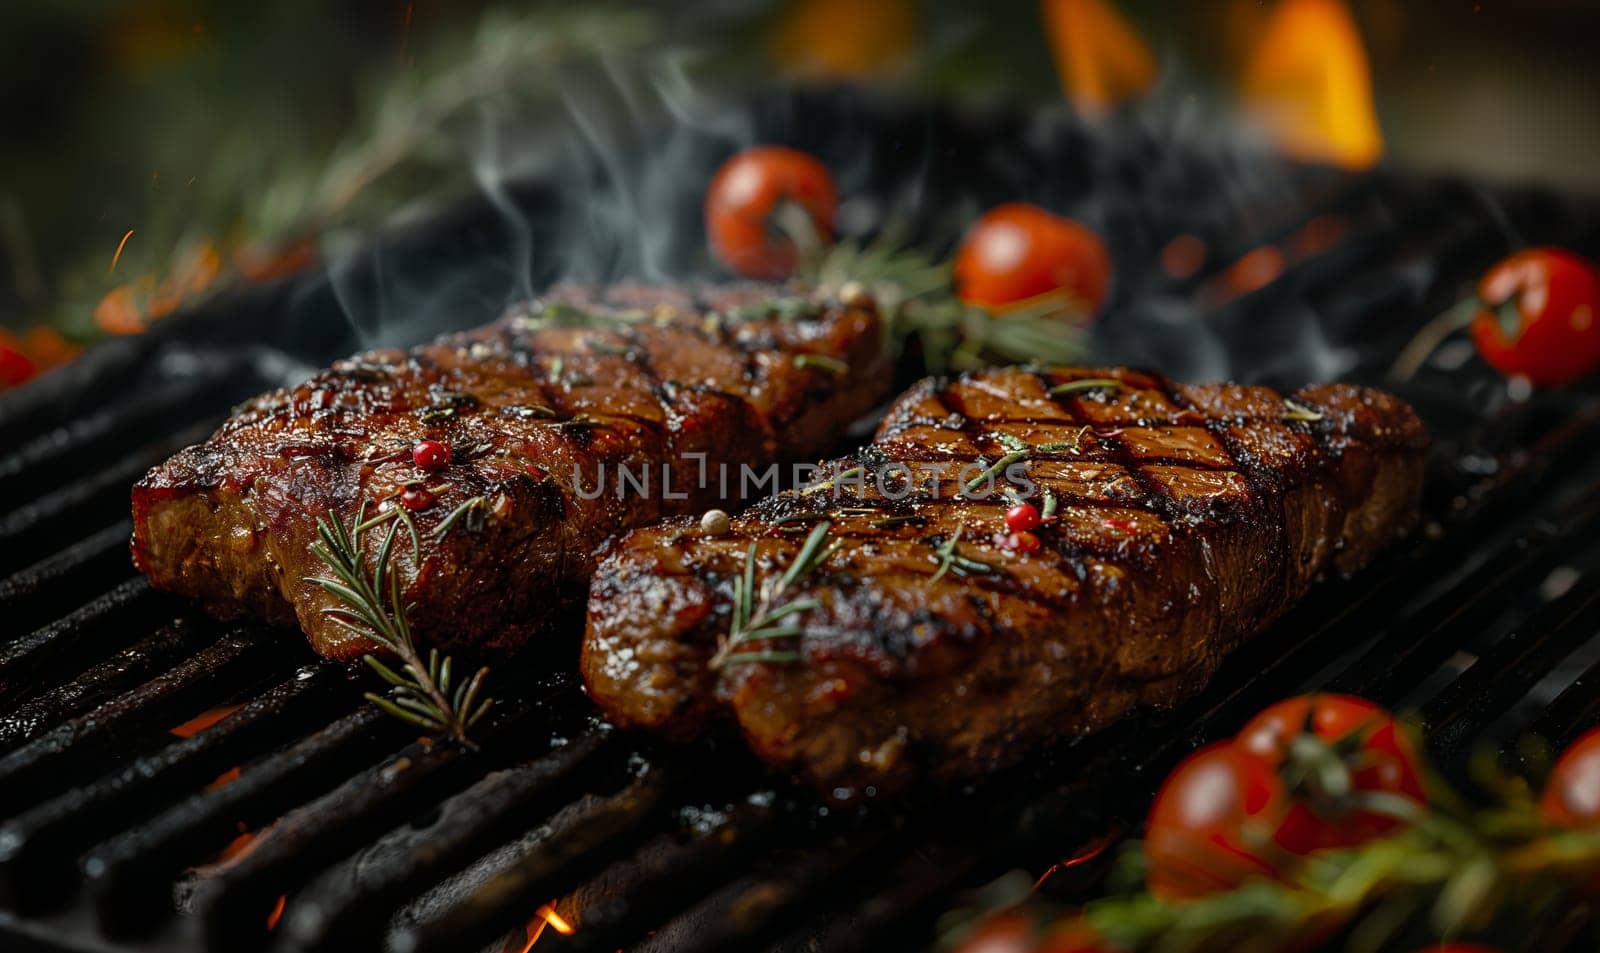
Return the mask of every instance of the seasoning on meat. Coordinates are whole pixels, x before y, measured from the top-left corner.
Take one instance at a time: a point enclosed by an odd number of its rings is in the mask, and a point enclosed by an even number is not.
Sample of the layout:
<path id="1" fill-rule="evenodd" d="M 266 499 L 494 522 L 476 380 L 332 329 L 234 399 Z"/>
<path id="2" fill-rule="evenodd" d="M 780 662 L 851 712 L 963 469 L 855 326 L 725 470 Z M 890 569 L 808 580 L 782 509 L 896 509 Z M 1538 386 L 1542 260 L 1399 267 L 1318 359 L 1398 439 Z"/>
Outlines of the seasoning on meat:
<path id="1" fill-rule="evenodd" d="M 249 403 L 205 443 L 185 449 L 149 473 L 133 490 L 135 561 L 157 587 L 195 597 L 220 616 L 252 612 L 278 622 L 298 622 L 319 653 L 353 659 L 373 646 L 326 615 L 334 598 L 310 579 L 326 572 L 311 551 L 319 516 L 349 524 L 364 502 L 377 517 L 401 506 L 410 520 L 392 555 L 419 636 L 440 648 L 513 649 L 578 607 L 598 548 L 621 531 L 665 517 L 735 502 L 742 483 L 718 478 L 724 470 L 815 458 L 833 445 L 846 424 L 864 415 L 885 396 L 889 380 L 884 330 L 871 303 L 813 300 L 768 286 L 743 285 L 705 289 L 623 285 L 602 292 L 570 287 L 484 328 L 445 337 L 409 351 L 379 349 L 337 363 L 300 386 L 268 393 Z"/>
<path id="2" fill-rule="evenodd" d="M 682 520 L 633 531 L 602 562 L 591 595 L 581 667 L 590 692 L 613 720 L 685 740 L 729 715 L 761 758 L 843 800 L 898 789 L 924 778 L 960 779 L 1011 764 L 1050 740 L 1094 731 L 1140 706 L 1171 705 L 1199 690 L 1231 650 L 1286 610 L 1323 572 L 1356 570 L 1417 522 L 1426 433 L 1410 407 L 1383 392 L 1347 385 L 1313 385 L 1286 397 L 1265 388 L 1230 385 L 1187 386 L 1126 369 L 1012 368 L 922 382 L 894 403 L 871 446 L 829 468 L 831 479 L 756 504 L 719 536 L 682 533 Z M 750 627 L 737 599 L 768 594 L 762 637 L 728 644 Z M 828 554 L 800 579 L 785 574 L 808 544 Z"/>

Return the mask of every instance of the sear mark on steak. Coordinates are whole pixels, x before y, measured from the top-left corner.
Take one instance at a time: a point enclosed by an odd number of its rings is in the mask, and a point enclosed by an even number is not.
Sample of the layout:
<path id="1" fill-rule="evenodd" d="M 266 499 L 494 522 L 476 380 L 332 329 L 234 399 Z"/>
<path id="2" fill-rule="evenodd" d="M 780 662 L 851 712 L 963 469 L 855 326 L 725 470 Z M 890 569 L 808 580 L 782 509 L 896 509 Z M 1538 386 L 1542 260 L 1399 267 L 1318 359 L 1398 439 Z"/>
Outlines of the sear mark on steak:
<path id="1" fill-rule="evenodd" d="M 603 291 L 568 287 L 491 325 L 406 350 L 375 350 L 338 363 L 297 387 L 274 391 L 249 402 L 204 443 L 184 450 L 150 472 L 133 490 L 133 559 L 155 586 L 198 599 L 217 615 L 255 614 L 303 628 L 320 654 L 349 659 L 373 648 L 369 641 L 333 624 L 324 614 L 333 598 L 306 579 L 328 573 L 312 552 L 317 518 L 331 516 L 349 526 L 365 500 L 369 517 L 397 505 L 409 488 L 422 552 L 401 531 L 394 556 L 419 636 L 443 648 L 511 649 L 546 630 L 563 610 L 578 610 L 596 553 L 613 536 L 637 525 L 730 502 L 715 469 L 815 458 L 886 395 L 889 379 L 883 327 L 872 307 L 797 301 L 784 290 L 756 284 L 687 289 L 625 284 Z M 452 461 L 442 469 L 426 472 L 412 461 L 411 448 L 424 438 L 449 444 Z M 652 480 L 646 492 L 629 482 L 619 494 L 620 468 Z M 464 503 L 475 504 L 439 536 L 440 525 Z M 662 490 L 662 465 L 672 467 L 671 495 Z"/>
<path id="2" fill-rule="evenodd" d="M 892 405 L 871 446 L 824 469 L 835 474 L 862 467 L 865 484 L 839 482 L 834 492 L 792 492 L 763 501 L 733 521 L 729 534 L 707 539 L 676 520 L 629 533 L 601 563 L 591 594 L 581 667 L 589 692 L 614 720 L 683 740 L 730 714 L 758 756 L 841 800 L 903 788 L 920 779 L 956 780 L 1011 764 L 1051 740 L 1095 731 L 1138 707 L 1172 705 L 1201 688 L 1230 650 L 1282 613 L 1326 570 L 1354 571 L 1417 522 L 1426 433 L 1410 407 L 1380 391 L 1345 385 L 1312 386 L 1285 397 L 1265 388 L 1230 385 L 1186 386 L 1130 370 L 1012 368 L 921 382 Z M 843 547 L 786 595 L 817 604 L 783 619 L 801 632 L 753 646 L 782 652 L 783 661 L 709 665 L 730 626 L 730 592 L 753 541 L 758 582 L 782 574 L 805 539 L 804 528 L 823 517 Z M 1036 530 L 1042 547 L 1024 555 L 1003 545 L 1005 497 L 960 498 L 975 461 L 994 464 L 1021 445 L 1028 448 L 1017 474 L 1058 500 L 1055 518 Z M 927 479 L 909 494 L 902 480 L 905 469 Z M 1109 376 L 1118 386 L 1073 385 Z M 941 574 L 942 548 L 958 557 Z"/>

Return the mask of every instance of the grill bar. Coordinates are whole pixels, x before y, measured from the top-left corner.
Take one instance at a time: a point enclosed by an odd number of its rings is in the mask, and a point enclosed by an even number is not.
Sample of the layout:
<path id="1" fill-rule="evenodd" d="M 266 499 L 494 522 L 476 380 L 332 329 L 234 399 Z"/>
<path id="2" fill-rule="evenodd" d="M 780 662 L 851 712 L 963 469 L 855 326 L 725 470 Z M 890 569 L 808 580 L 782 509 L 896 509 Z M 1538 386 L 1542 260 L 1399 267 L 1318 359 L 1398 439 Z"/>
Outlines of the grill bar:
<path id="1" fill-rule="evenodd" d="M 216 635 L 209 628 L 180 618 L 68 682 L 30 699 L 0 718 L 0 753 L 11 751 L 74 716 L 118 693 L 128 690 L 152 677 L 181 656 L 190 654 L 204 646 L 206 638 Z"/>
<path id="2" fill-rule="evenodd" d="M 126 520 L 93 534 L 42 560 L 0 581 L 0 612 L 4 613 L 10 634 L 28 631 L 68 612 L 81 601 L 84 591 L 93 591 L 96 581 L 121 579 L 134 574 L 128 563 L 128 540 L 132 527 Z M 10 636 L 0 636 L 0 644 Z"/>
<path id="3" fill-rule="evenodd" d="M 197 886 L 195 902 L 208 938 L 214 948 L 242 949 L 266 939 L 259 931 L 242 929 L 242 925 L 264 923 L 276 897 L 288 892 L 313 871 L 320 870 L 454 792 L 468 786 L 479 772 L 492 766 L 518 744 L 527 745 L 531 728 L 546 711 L 544 704 L 523 701 L 534 686 L 503 684 L 500 690 L 513 692 L 513 698 L 496 706 L 473 733 L 481 749 L 470 753 L 458 746 L 416 742 L 382 764 L 354 776 L 334 790 L 286 814 L 259 836 L 251 851 Z M 567 676 L 560 676 L 550 688 L 572 690 Z"/>
<path id="4" fill-rule="evenodd" d="M 529 819 L 558 806 L 585 774 L 592 773 L 597 762 L 612 754 L 617 742 L 611 734 L 589 734 L 537 761 L 492 774 L 443 804 L 434 823 L 420 826 L 406 825 L 389 832 L 371 848 L 314 879 L 296 899 L 286 923 L 287 942 L 294 950 L 334 952 L 379 949 L 383 935 L 370 927 L 410 897 L 525 830 Z"/>
<path id="5" fill-rule="evenodd" d="M 27 636 L 0 646 L 0 703 L 12 702 L 36 688 L 49 671 L 69 662 L 67 655 L 83 647 L 90 650 L 104 642 L 110 642 L 152 625 L 163 616 L 170 617 L 170 603 L 157 597 L 143 576 L 124 582 L 61 619 L 39 629 Z"/>
<path id="6" fill-rule="evenodd" d="M 701 897 L 708 887 L 724 880 L 773 843 L 782 823 L 770 806 L 747 804 L 730 813 L 725 821 L 710 830 L 667 834 L 639 850 L 634 858 L 614 866 L 572 894 L 570 907 L 579 914 L 578 931 L 564 940 L 563 947 L 577 953 L 609 953 L 640 939 L 653 926 Z"/>
<path id="7" fill-rule="evenodd" d="M 240 779 L 224 787 L 192 796 L 146 823 L 101 844 L 85 856 L 84 867 L 98 925 L 108 935 L 121 938 L 145 937 L 173 914 L 172 883 L 183 868 L 221 850 L 229 841 L 244 831 L 270 823 L 282 813 L 329 790 L 349 771 L 384 757 L 405 727 L 372 708 L 362 708 L 277 754 L 245 766 Z"/>
<path id="8" fill-rule="evenodd" d="M 345 684 L 344 675 L 331 668 L 317 667 L 300 670 L 206 730 L 172 744 L 110 776 L 33 807 L 0 827 L 0 887 L 19 910 L 33 910 L 70 894 L 77 867 L 76 858 L 87 847 L 125 825 L 131 817 L 143 817 L 268 748 L 276 746 L 327 718 L 336 699 L 335 689 Z M 219 648 L 231 652 L 234 647 L 225 641 Z"/>
<path id="9" fill-rule="evenodd" d="M 0 759 L 0 813 L 11 815 L 36 803 L 42 794 L 57 793 L 91 775 L 97 765 L 167 738 L 164 731 L 215 699 L 220 686 L 241 688 L 258 679 L 263 669 L 270 672 L 273 655 L 267 642 L 253 635 L 237 634 L 228 636 L 142 686 L 90 712 L 68 721 Z"/>
<path id="10" fill-rule="evenodd" d="M 202 440 L 214 427 L 207 424 L 181 431 L 147 445 L 121 459 L 113 466 L 40 497 L 0 520 L 0 572 L 10 573 L 27 564 L 32 554 L 53 551 L 55 541 L 81 537 L 101 530 L 126 518 L 129 500 L 129 488 L 153 466 L 181 447 Z"/>
<path id="11" fill-rule="evenodd" d="M 611 797 L 582 800 L 553 818 L 545 848 L 527 856 L 433 919 L 405 926 L 394 933 L 391 942 L 394 953 L 429 953 L 476 948 L 499 937 L 522 920 L 542 902 L 576 886 L 630 848 L 661 820 L 656 811 L 677 779 L 673 775 L 653 770 Z M 511 910 L 525 911 L 519 916 L 509 916 Z"/>

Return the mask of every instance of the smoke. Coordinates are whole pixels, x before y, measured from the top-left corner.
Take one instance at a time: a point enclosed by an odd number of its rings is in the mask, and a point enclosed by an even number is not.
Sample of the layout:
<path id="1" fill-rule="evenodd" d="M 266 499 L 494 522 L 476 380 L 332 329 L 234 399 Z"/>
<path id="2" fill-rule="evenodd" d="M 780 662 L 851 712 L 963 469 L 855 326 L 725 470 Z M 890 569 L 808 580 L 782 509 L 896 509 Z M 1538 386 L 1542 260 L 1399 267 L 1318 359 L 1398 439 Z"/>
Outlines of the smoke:
<path id="1" fill-rule="evenodd" d="M 1211 273 L 1267 236 L 1318 211 L 1305 171 L 1271 154 L 1246 127 L 1200 96 L 1172 69 L 1162 87 L 1137 106 L 1090 123 L 1062 104 L 1018 108 L 932 102 L 894 90 L 805 86 L 741 89 L 718 60 L 690 44 L 658 49 L 598 48 L 525 79 L 538 89 L 480 97 L 433 147 L 460 170 L 471 194 L 444 205 L 418 200 L 395 216 L 395 231 L 385 239 L 334 244 L 329 283 L 361 345 L 412 343 L 437 332 L 485 323 L 561 279 L 603 284 L 625 278 L 666 281 L 720 276 L 705 247 L 701 212 L 705 185 L 725 157 L 751 144 L 778 141 L 816 154 L 832 169 L 844 200 L 836 221 L 842 237 L 867 238 L 888 227 L 935 255 L 949 251 L 982 210 L 1008 200 L 1032 201 L 1081 220 L 1105 236 L 1117 265 L 1112 304 L 1096 330 L 1097 360 L 1146 366 L 1190 380 L 1241 379 L 1285 384 L 1336 378 L 1357 361 L 1303 294 L 1275 289 L 1271 316 L 1232 308 L 1192 282 L 1176 282 L 1159 267 L 1162 247 L 1177 234 L 1204 239 Z"/>

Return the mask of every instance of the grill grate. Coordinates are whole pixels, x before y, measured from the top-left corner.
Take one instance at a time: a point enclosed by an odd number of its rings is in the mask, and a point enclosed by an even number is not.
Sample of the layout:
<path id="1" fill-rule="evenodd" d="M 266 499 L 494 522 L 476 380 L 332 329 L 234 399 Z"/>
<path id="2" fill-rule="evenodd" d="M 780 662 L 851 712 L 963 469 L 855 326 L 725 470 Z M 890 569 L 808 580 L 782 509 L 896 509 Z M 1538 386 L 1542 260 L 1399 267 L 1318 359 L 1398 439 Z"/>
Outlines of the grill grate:
<path id="1" fill-rule="evenodd" d="M 430 745 L 358 700 L 363 676 L 309 658 L 295 634 L 219 624 L 152 590 L 127 564 L 127 487 L 148 466 L 212 428 L 230 403 L 279 382 L 304 360 L 176 330 L 95 350 L 84 361 L 0 403 L 0 435 L 21 450 L 0 464 L 0 489 L 19 504 L 0 519 L 0 757 L 0 938 L 37 950 L 522 951 L 552 898 L 575 934 L 545 928 L 537 949 L 595 951 L 877 950 L 922 947 L 962 891 L 1017 865 L 1037 871 L 1134 828 L 1160 774 L 1196 744 L 1235 730 L 1254 710 L 1302 685 L 1332 686 L 1419 710 L 1447 764 L 1479 744 L 1535 731 L 1559 744 L 1600 719 L 1600 627 L 1600 413 L 1591 393 L 1565 393 L 1514 404 L 1476 372 L 1427 370 L 1405 390 L 1438 436 L 1428 487 L 1429 528 L 1353 579 L 1329 581 L 1227 663 L 1208 690 L 1173 713 L 1140 717 L 951 797 L 858 815 L 830 812 L 765 775 L 730 741 L 667 754 L 596 721 L 562 653 L 531 657 L 497 674 L 497 705 L 473 754 Z M 1161 242 L 1186 231 L 1212 250 L 1208 267 L 1185 279 L 1129 272 L 1103 341 L 1112 355 L 1198 377 L 1224 369 L 1266 381 L 1329 374 L 1373 381 L 1422 319 L 1446 308 L 1478 269 L 1523 239 L 1600 252 L 1600 209 L 1539 193 L 1491 193 L 1452 181 L 1291 170 L 1249 201 L 1202 202 L 1207 176 L 1148 177 L 1113 200 L 1104 221 L 1122 255 L 1153 260 Z M 1049 157 L 1088 152 L 1077 126 L 995 127 L 982 123 L 937 127 L 960 142 L 1027 142 L 1008 175 L 1053 182 Z M 1285 255 L 1285 271 L 1261 288 L 1242 286 L 1230 265 L 1268 243 Z M 860 123 L 926 135 L 927 117 L 869 114 Z M 171 729 L 221 706 L 240 708 L 186 738 Z M 289 298 L 277 289 L 244 310 L 281 315 Z M 1068 878 L 1090 884 L 1101 868 L 1090 862 Z M 934 194 L 960 176 L 928 171 Z M 1117 148 L 1142 157 L 1150 144 L 1135 137 Z"/>

